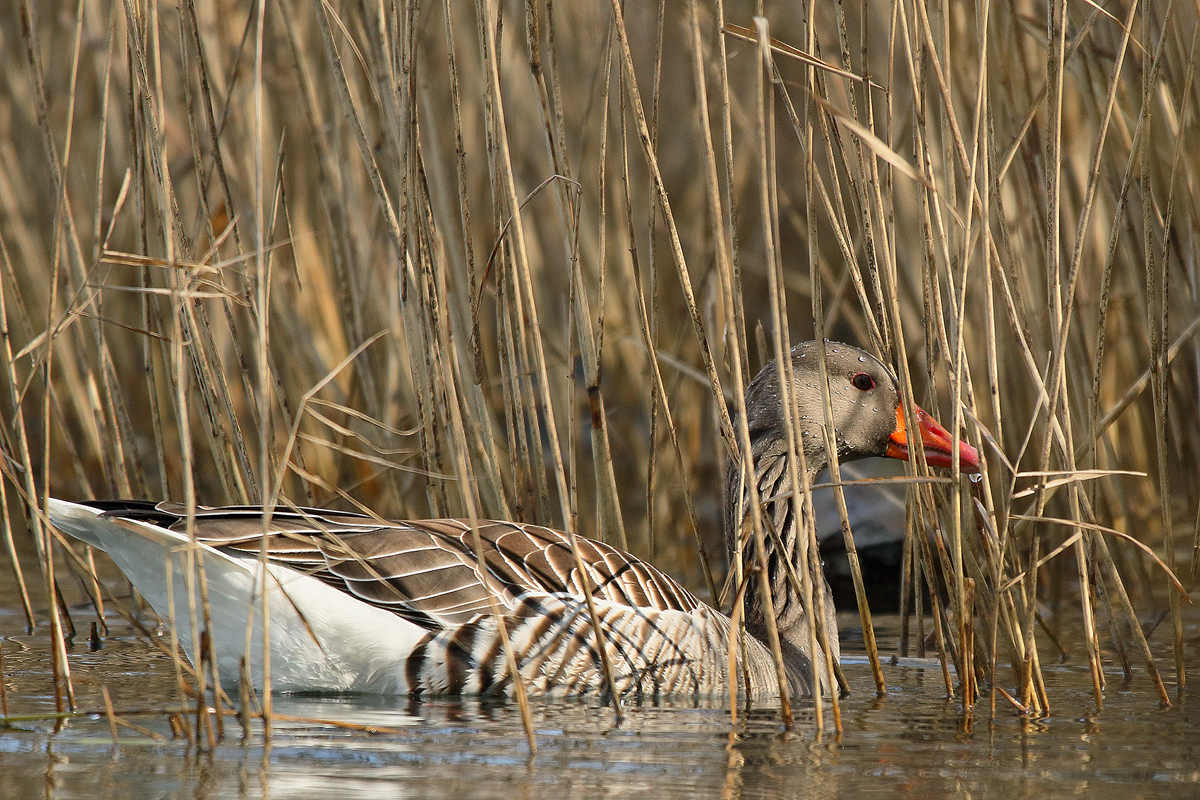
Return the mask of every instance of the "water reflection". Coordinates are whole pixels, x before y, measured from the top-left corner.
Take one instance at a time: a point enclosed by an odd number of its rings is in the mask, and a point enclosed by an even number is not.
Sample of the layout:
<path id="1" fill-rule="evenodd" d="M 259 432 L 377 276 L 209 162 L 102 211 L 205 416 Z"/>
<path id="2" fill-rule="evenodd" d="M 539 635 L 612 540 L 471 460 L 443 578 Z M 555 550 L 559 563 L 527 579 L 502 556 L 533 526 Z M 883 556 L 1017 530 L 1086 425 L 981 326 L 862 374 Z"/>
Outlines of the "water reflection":
<path id="1" fill-rule="evenodd" d="M 258 725 L 244 743 L 236 723 L 228 719 L 226 742 L 203 752 L 175 738 L 164 716 L 128 714 L 115 742 L 104 714 L 70 720 L 59 727 L 49 718 L 19 720 L 0 732 L 0 798 L 378 798 L 382 797 L 523 798 L 864 797 L 899 794 L 980 798 L 1054 797 L 1072 794 L 1119 798 L 1200 796 L 1200 703 L 1188 696 L 1171 709 L 1160 711 L 1143 677 L 1124 685 L 1115 669 L 1102 712 L 1093 714 L 1087 667 L 1064 664 L 1046 671 L 1055 714 L 1037 721 L 1022 720 L 1001 704 L 996 722 L 988 723 L 983 700 L 972 731 L 964 732 L 962 707 L 946 694 L 940 668 L 884 666 L 889 694 L 876 698 L 865 658 L 849 655 L 845 661 L 853 692 L 842 701 L 843 736 L 815 735 L 811 704 L 797 704 L 795 731 L 785 733 L 773 708 L 743 710 L 734 731 L 722 703 L 630 703 L 623 726 L 615 728 L 612 710 L 599 702 L 534 702 L 533 718 L 538 750 L 531 758 L 517 711 L 510 703 L 472 699 L 414 699 L 365 696 L 278 696 L 270 741 Z M 69 653 L 80 708 L 103 710 L 101 687 L 107 687 L 118 713 L 177 701 L 173 663 L 114 619 L 114 633 L 96 653 L 80 642 Z M 46 631 L 25 635 L 18 620 L 0 616 L 9 715 L 47 713 L 54 709 Z"/>

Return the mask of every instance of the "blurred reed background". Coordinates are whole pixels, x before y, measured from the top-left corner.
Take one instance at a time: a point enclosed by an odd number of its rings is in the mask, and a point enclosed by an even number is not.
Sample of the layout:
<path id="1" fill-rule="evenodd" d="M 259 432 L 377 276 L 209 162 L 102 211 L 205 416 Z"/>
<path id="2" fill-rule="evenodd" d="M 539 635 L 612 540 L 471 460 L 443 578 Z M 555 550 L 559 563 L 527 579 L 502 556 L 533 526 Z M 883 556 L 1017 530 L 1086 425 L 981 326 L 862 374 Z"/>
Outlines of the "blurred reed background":
<path id="1" fill-rule="evenodd" d="M 911 586 L 936 582 L 942 610 L 913 631 L 936 634 L 967 680 L 947 687 L 973 701 L 976 676 L 1033 714 L 1048 707 L 1038 672 L 1062 626 L 1083 631 L 1099 695 L 1101 654 L 1145 674 L 1151 652 L 1162 670 L 1141 685 L 1165 701 L 1183 681 L 1183 594 L 1172 590 L 1159 558 L 1192 588 L 1199 474 L 1196 224 L 1196 6 L 1188 4 L 893 3 L 583 2 L 175 2 L 18 2 L 0 10 L 0 316 L 5 325 L 3 493 L 8 550 L 35 541 L 43 578 L 81 567 L 29 513 L 42 496 L 167 498 L 204 504 L 287 503 L 363 508 L 394 518 L 473 514 L 567 526 L 646 556 L 705 595 L 722 584 L 721 477 L 732 433 L 721 409 L 774 353 L 781 330 L 789 343 L 820 335 L 861 345 L 899 366 L 914 399 L 984 452 L 989 472 L 981 485 L 910 485 L 909 610 L 929 612 Z M 18 576 L 32 622 L 66 625 L 30 570 Z"/>

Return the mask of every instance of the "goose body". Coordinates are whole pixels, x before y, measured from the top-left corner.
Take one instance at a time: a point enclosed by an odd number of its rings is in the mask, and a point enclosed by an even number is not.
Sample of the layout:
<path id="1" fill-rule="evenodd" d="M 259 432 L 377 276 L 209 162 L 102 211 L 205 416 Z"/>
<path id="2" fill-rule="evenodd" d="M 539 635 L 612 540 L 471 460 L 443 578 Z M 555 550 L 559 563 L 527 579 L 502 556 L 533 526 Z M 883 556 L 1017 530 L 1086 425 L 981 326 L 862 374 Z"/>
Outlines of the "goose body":
<path id="1" fill-rule="evenodd" d="M 487 579 L 480 580 L 474 555 L 472 524 L 463 520 L 381 521 L 369 516 L 313 509 L 298 509 L 273 513 L 267 540 L 272 689 L 283 691 L 347 691 L 381 693 L 484 694 L 510 691 L 510 680 L 490 596 L 495 599 L 514 651 L 521 655 L 522 678 L 533 693 L 583 694 L 604 689 L 591 620 L 566 533 L 538 526 L 494 521 L 475 522 L 484 545 Z M 656 568 L 602 543 L 577 538 L 619 693 L 714 693 L 726 685 L 728 620 Z M 187 584 L 189 543 L 184 508 L 171 503 L 72 503 L 51 499 L 51 517 L 58 528 L 106 552 L 162 618 L 173 622 L 188 658 L 196 662 Z M 237 680 L 249 616 L 261 619 L 262 572 L 258 555 L 263 535 L 262 508 L 198 509 L 194 524 L 197 552 L 202 554 L 221 678 Z M 747 649 L 753 696 L 768 695 L 774 690 L 756 676 L 773 675 L 769 652 L 754 640 Z M 248 663 L 251 677 L 262 675 L 261 625 L 256 625 Z M 172 565 L 171 579 L 165 579 L 168 557 Z"/>
<path id="2" fill-rule="evenodd" d="M 199 508 L 193 519 L 191 544 L 185 509 L 178 504 L 129 501 L 86 502 L 48 501 L 51 521 L 57 528 L 107 553 L 162 619 L 172 623 L 187 656 L 196 664 L 195 629 L 202 628 L 199 561 L 203 563 L 215 654 L 222 681 L 236 683 L 243 659 L 252 680 L 263 675 L 262 625 L 264 584 L 269 625 L 271 687 L 278 691 L 348 691 L 390 694 L 506 694 L 513 689 L 499 628 L 503 623 L 526 688 L 536 694 L 607 693 L 599 649 L 605 648 L 616 691 L 622 695 L 723 694 L 731 689 L 730 654 L 735 658 L 734 692 L 761 700 L 779 692 L 775 668 L 768 646 L 761 588 L 754 581 L 760 561 L 750 541 L 734 547 L 747 492 L 733 463 L 727 471 L 727 536 L 732 554 L 740 549 L 748 571 L 746 635 L 730 646 L 733 622 L 648 563 L 603 543 L 576 536 L 584 573 L 579 572 L 568 535 L 542 526 L 510 522 L 450 520 L 384 521 L 369 515 L 313 509 L 276 509 L 267 522 L 258 507 Z M 787 580 L 783 558 L 796 558 L 797 524 L 792 518 L 778 373 L 773 364 L 765 367 L 746 392 L 755 481 L 765 514 L 780 536 L 767 542 L 767 591 L 772 598 L 791 695 L 814 692 L 805 605 Z M 827 342 L 827 362 L 839 458 L 844 461 L 875 455 L 907 459 L 909 442 L 893 376 L 880 362 L 858 349 Z M 824 420 L 817 385 L 817 343 L 805 343 L 793 349 L 794 395 L 803 414 L 801 436 L 812 475 L 826 465 L 823 436 L 808 435 Z M 964 472 L 978 471 L 978 455 L 918 410 L 919 423 L 911 433 L 933 465 L 960 464 Z M 837 658 L 837 630 L 827 584 L 824 623 Z M 821 690 L 829 691 L 829 680 L 819 669 Z M 598 627 L 585 601 L 590 590 Z M 475 534 L 483 541 L 477 557 Z"/>

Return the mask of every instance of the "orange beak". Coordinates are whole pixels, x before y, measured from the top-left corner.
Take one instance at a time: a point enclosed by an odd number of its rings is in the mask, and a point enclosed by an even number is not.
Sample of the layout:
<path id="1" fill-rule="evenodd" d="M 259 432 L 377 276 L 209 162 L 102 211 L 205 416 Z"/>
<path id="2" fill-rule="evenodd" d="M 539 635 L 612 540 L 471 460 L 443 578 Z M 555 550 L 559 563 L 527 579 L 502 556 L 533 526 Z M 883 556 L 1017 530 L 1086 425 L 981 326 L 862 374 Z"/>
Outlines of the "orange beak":
<path id="1" fill-rule="evenodd" d="M 914 407 L 918 423 L 916 435 L 924 451 L 926 460 L 929 466 L 952 467 L 956 457 L 962 473 L 972 474 L 980 472 L 978 451 L 964 441 L 955 441 L 939 423 L 919 407 Z M 910 461 L 909 437 L 902 402 L 896 408 L 896 428 L 890 436 L 885 456 Z"/>

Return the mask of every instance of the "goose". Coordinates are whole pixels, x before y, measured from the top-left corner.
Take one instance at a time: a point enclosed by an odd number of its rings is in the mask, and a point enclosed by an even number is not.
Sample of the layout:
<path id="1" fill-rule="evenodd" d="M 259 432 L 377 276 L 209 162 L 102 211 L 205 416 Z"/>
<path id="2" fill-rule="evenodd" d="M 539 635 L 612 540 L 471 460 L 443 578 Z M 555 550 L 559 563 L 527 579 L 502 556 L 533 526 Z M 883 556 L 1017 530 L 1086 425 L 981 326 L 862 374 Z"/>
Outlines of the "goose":
<path id="1" fill-rule="evenodd" d="M 774 697 L 780 690 L 758 579 L 758 556 L 739 516 L 749 494 L 732 459 L 726 469 L 726 535 L 731 555 L 740 532 L 747 577 L 745 616 L 747 636 L 739 636 L 731 618 L 707 604 L 655 566 L 602 542 L 574 537 L 583 570 L 578 569 L 568 533 L 519 522 L 449 519 L 387 522 L 370 515 L 313 508 L 276 508 L 265 521 L 262 507 L 196 508 L 190 527 L 184 505 L 149 501 L 47 501 L 54 527 L 108 554 L 162 620 L 174 626 L 186 656 L 195 665 L 199 594 L 198 563 L 203 562 L 214 654 L 222 683 L 236 683 L 244 666 L 260 689 L 263 676 L 262 595 L 266 585 L 270 638 L 270 685 L 273 691 L 434 695 L 507 695 L 514 689 L 500 630 L 502 624 L 524 685 L 529 694 L 651 696 L 740 694 L 752 700 Z M 800 522 L 793 518 L 780 378 L 772 361 L 749 384 L 745 397 L 753 470 L 764 518 L 778 535 L 765 538 L 768 583 L 790 696 L 832 691 L 819 651 L 819 686 L 814 686 L 805 603 L 789 581 L 781 557 L 797 558 Z M 917 407 L 917 425 L 907 424 L 894 376 L 877 358 L 849 345 L 825 343 L 831 414 L 840 462 L 875 456 L 908 460 L 911 447 L 920 446 L 929 465 L 979 472 L 979 455 Z M 817 342 L 806 342 L 792 349 L 793 395 L 799 409 L 800 434 L 810 479 L 828 463 Z M 832 596 L 825 580 L 825 626 L 834 660 L 839 654 Z M 736 672 L 730 676 L 731 636 Z"/>

